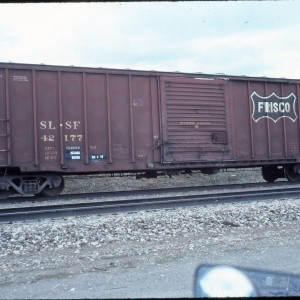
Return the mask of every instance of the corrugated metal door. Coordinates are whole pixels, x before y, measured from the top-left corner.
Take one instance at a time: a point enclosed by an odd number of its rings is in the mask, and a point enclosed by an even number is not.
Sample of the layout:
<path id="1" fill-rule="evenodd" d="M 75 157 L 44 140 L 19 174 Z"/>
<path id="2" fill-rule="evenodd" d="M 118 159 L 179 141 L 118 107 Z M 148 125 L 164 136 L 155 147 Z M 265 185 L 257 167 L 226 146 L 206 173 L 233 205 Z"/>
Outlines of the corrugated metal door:
<path id="1" fill-rule="evenodd" d="M 186 162 L 221 161 L 228 153 L 228 143 L 226 113 L 226 80 L 201 79 L 177 77 L 161 77 L 162 113 L 163 146 L 162 157 L 163 162 Z"/>

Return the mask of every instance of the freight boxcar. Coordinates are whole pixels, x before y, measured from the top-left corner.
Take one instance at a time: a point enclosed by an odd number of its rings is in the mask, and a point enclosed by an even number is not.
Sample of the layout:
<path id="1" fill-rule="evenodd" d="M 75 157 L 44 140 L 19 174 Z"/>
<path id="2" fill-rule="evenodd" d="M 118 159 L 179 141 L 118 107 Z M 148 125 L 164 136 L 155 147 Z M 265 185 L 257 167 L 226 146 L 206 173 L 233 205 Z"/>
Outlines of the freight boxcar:
<path id="1" fill-rule="evenodd" d="M 217 75 L 125 70 L 3 63 L 0 63 L 0 189 L 2 193 L 13 192 L 21 194 L 58 195 L 64 187 L 63 176 L 70 174 L 100 174 L 129 173 L 147 177 L 155 177 L 160 174 L 168 174 L 198 170 L 209 174 L 221 168 L 262 167 L 262 175 L 268 182 L 284 176 L 291 181 L 300 180 L 299 86 L 299 80 Z"/>

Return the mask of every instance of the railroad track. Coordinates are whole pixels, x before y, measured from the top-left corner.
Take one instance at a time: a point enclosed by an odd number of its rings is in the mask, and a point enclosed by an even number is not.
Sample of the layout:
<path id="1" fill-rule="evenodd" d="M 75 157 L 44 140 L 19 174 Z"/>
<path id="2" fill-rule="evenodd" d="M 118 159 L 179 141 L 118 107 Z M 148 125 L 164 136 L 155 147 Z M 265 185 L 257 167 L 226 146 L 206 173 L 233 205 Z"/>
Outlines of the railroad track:
<path id="1" fill-rule="evenodd" d="M 30 207 L 8 208 L 0 209 L 0 222 L 8 222 L 60 217 L 86 215 L 127 212 L 132 212 L 142 210 L 149 210 L 166 208 L 170 209 L 178 207 L 193 206 L 208 204 L 224 203 L 246 201 L 257 201 L 290 198 L 300 198 L 300 187 L 294 187 L 292 188 L 283 188 L 274 190 L 274 188 L 265 190 L 253 191 L 227 192 L 220 192 L 212 194 L 183 195 L 177 196 L 170 196 L 163 194 L 153 197 L 139 198 L 132 200 L 110 200 L 94 202 L 86 202 L 65 204 L 47 205 Z"/>
<path id="2" fill-rule="evenodd" d="M 132 197 L 137 195 L 162 194 L 176 193 L 189 192 L 212 192 L 229 189 L 231 190 L 240 189 L 278 189 L 284 188 L 295 187 L 296 184 L 285 181 L 280 182 L 272 183 L 262 182 L 264 183 L 251 183 L 235 184 L 213 185 L 194 186 L 184 187 L 158 188 L 159 189 L 138 190 L 118 191 L 108 192 L 93 192 L 89 193 L 69 194 L 71 193 L 62 194 L 56 197 L 44 197 L 28 196 L 24 197 L 16 196 L 0 199 L 0 209 L 2 204 L 13 204 L 25 202 L 35 202 L 46 201 L 53 202 L 58 200 L 83 199 L 89 199 L 103 197 Z"/>

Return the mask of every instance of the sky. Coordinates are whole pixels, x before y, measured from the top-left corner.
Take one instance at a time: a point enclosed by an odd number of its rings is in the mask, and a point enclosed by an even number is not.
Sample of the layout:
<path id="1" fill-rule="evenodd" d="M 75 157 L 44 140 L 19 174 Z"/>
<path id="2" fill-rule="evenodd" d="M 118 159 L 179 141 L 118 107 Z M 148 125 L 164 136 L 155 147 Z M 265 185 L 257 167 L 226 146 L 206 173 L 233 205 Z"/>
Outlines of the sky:
<path id="1" fill-rule="evenodd" d="M 25 3 L 0 3 L 0 62 L 8 62 L 74 66 L 166 71 L 199 72 L 212 74 L 221 73 L 231 75 L 239 75 L 296 78 L 300 78 L 300 1 L 227 1 L 139 2 Z"/>

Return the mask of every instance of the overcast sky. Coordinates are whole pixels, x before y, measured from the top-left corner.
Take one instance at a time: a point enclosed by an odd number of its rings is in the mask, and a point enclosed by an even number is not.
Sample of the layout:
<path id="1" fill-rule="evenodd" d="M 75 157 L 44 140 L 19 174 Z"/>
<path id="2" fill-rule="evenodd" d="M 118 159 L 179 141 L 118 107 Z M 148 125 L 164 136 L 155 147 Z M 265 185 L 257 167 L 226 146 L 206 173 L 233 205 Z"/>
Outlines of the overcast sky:
<path id="1" fill-rule="evenodd" d="M 208 2 L 199 1 L 185 2 L 166 2 L 54 3 L 0 4 L 0 62 L 8 62 L 46 64 L 135 69 L 146 70 L 220 73 L 239 75 L 300 78 L 300 1 L 242 1 Z"/>

